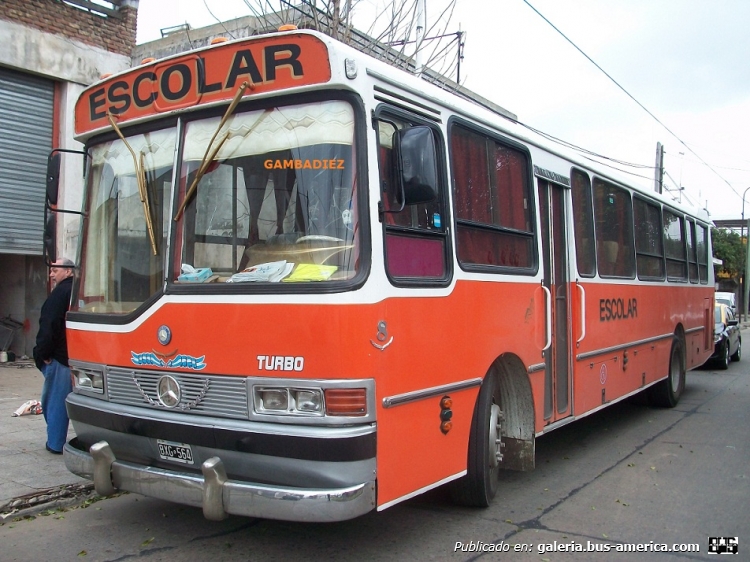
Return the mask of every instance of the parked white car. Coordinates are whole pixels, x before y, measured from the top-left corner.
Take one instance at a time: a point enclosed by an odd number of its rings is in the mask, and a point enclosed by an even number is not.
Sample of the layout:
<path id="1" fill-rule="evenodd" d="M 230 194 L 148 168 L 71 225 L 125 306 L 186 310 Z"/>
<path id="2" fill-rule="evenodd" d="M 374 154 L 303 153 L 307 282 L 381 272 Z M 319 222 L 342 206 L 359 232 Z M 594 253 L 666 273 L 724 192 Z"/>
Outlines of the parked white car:
<path id="1" fill-rule="evenodd" d="M 715 298 L 716 304 L 724 304 L 731 308 L 733 312 L 737 312 L 736 302 L 736 298 L 735 293 L 729 292 L 715 292 Z"/>

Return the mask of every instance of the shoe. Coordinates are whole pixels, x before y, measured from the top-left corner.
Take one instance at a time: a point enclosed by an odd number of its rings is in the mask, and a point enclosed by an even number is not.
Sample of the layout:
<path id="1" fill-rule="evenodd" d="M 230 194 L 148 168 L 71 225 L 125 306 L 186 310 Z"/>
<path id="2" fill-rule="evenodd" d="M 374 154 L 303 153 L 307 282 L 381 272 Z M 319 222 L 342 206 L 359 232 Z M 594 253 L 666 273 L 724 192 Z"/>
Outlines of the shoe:
<path id="1" fill-rule="evenodd" d="M 61 455 L 64 453 L 61 451 L 57 451 L 50 448 L 48 444 L 45 444 L 46 450 L 53 454 L 57 455 Z"/>

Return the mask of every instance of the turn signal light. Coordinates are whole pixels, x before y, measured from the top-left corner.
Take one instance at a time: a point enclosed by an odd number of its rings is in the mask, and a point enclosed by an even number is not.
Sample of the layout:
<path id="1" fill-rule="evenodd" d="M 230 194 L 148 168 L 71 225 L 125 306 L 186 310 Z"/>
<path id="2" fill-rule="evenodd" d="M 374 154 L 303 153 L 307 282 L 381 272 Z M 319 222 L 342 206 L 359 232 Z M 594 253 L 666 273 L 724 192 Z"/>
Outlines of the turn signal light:
<path id="1" fill-rule="evenodd" d="M 367 414 L 366 390 L 363 388 L 356 388 L 352 389 L 344 388 L 338 389 L 325 389 L 325 396 L 326 414 L 332 416 L 363 416 Z"/>

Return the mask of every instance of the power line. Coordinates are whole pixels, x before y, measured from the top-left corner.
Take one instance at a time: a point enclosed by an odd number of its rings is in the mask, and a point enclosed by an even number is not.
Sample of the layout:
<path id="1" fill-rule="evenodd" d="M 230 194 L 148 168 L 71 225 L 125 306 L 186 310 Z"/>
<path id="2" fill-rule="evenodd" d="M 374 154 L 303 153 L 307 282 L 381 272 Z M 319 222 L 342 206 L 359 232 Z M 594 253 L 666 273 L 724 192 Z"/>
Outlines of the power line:
<path id="1" fill-rule="evenodd" d="M 740 195 L 729 182 L 725 179 L 710 165 L 706 162 L 677 135 L 632 95 L 621 85 L 569 38 L 548 19 L 526 0 L 521 0 L 528 6 L 548 24 L 601 72 L 624 93 L 675 138 L 681 144 L 688 150 L 705 166 L 710 170 L 719 178 L 740 198 Z"/>

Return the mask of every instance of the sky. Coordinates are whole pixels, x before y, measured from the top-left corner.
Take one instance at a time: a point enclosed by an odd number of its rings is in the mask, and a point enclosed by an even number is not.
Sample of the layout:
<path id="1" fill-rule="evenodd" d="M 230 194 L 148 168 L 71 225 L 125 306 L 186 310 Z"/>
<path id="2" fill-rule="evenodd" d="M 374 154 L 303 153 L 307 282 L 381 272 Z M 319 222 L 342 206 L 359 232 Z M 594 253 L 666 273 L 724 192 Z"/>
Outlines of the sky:
<path id="1" fill-rule="evenodd" d="M 745 218 L 750 217 L 750 30 L 750 1 L 741 0 L 457 0 L 452 16 L 436 22 L 448 0 L 427 0 L 427 27 L 437 33 L 466 32 L 461 84 L 516 114 L 522 123 L 606 157 L 637 166 L 616 165 L 632 182 L 652 190 L 657 141 L 664 146 L 665 185 L 674 198 L 708 210 L 712 219 L 740 218 L 745 207 Z M 188 22 L 193 29 L 248 15 L 260 0 L 139 0 L 137 44 L 161 38 L 160 29 Z M 359 0 L 354 12 L 356 26 L 363 30 L 388 0 Z"/>

